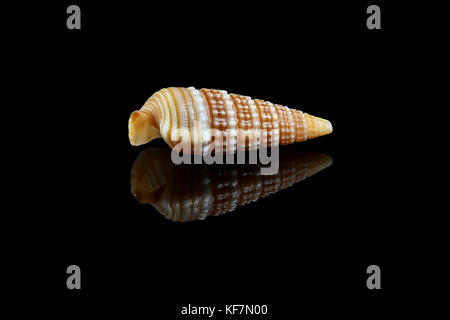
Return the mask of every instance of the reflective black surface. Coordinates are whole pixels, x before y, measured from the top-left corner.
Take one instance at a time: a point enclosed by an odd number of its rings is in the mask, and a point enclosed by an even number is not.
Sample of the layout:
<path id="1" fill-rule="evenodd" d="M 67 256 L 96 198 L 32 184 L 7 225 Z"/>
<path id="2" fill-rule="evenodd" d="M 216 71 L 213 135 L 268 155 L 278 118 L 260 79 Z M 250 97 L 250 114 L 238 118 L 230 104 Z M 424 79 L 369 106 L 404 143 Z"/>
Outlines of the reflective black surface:
<path id="1" fill-rule="evenodd" d="M 7 34 L 29 21 L 23 35 L 14 36 L 14 43 L 4 51 L 17 47 L 17 62 L 4 61 L 19 69 L 10 80 L 20 89 L 10 106 L 16 117 L 4 118 L 15 125 L 10 139 L 24 153 L 20 156 L 4 147 L 5 156 L 19 164 L 17 171 L 4 167 L 15 174 L 15 185 L 5 185 L 14 195 L 14 206 L 1 212 L 7 220 L 3 225 L 8 232 L 4 244 L 15 256 L 5 260 L 19 276 L 3 275 L 13 280 L 20 299 L 29 292 L 39 308 L 63 309 L 57 313 L 59 319 L 70 313 L 79 318 L 124 314 L 123 318 L 181 319 L 178 308 L 188 304 L 269 304 L 272 319 L 308 318 L 306 312 L 312 312 L 316 318 L 386 316 L 387 307 L 399 307 L 399 297 L 416 293 L 420 262 L 430 263 L 434 246 L 424 242 L 446 233 L 428 232 L 434 219 L 433 200 L 424 204 L 418 178 L 436 174 L 438 168 L 412 164 L 420 155 L 446 162 L 428 146 L 417 140 L 436 132 L 423 130 L 424 122 L 435 122 L 427 113 L 431 103 L 418 103 L 417 64 L 430 61 L 417 52 L 430 50 L 415 42 L 423 24 L 411 25 L 407 6 L 382 3 L 383 26 L 379 33 L 366 30 L 367 4 L 290 2 L 252 3 L 235 2 L 199 4 L 166 2 L 120 3 L 81 2 L 83 27 L 78 33 L 66 29 L 66 7 L 72 3 L 40 3 L 14 11 L 23 16 L 14 21 Z M 167 147 L 160 141 L 134 149 L 127 138 L 127 123 L 130 113 L 140 107 L 154 91 L 170 86 L 222 89 L 289 106 L 332 121 L 334 131 L 331 135 L 281 148 L 290 152 L 317 152 L 331 156 L 333 164 L 314 175 L 266 197 L 251 196 L 258 201 L 239 206 L 229 213 L 176 224 L 148 204 L 141 205 L 131 193 L 130 173 L 136 158 L 148 148 Z M 188 202 L 205 173 L 199 168 L 170 182 L 175 196 Z M 76 292 L 66 290 L 66 267 L 77 263 L 82 269 L 82 291 Z M 367 291 L 366 268 L 375 263 L 382 269 L 382 291 Z M 237 186 L 252 187 L 255 176 L 249 175 Z M 207 185 L 217 188 L 220 168 Z M 233 201 L 231 189 L 221 201 Z M 241 167 L 236 167 L 236 176 L 244 177 Z M 411 122 L 411 114 L 426 118 Z M 404 48 L 405 40 L 412 40 L 411 48 Z M 418 251 L 427 251 L 426 258 L 419 257 Z M 410 310 L 411 302 L 399 311 Z M 429 272 L 424 279 L 440 272 Z M 231 173 L 223 172 L 226 181 Z"/>

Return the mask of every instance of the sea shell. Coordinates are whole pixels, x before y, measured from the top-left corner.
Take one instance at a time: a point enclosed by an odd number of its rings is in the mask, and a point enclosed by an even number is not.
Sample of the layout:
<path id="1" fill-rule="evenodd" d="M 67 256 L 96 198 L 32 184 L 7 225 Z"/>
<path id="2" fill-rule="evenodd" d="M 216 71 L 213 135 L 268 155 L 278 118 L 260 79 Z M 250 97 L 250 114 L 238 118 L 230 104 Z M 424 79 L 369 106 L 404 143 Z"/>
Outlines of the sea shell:
<path id="1" fill-rule="evenodd" d="M 152 147 L 141 152 L 133 164 L 131 175 L 131 192 L 141 204 L 151 204 L 160 213 L 168 219 L 174 221 L 191 221 L 234 211 L 236 207 L 245 205 L 291 186 L 295 183 L 303 180 L 330 166 L 333 158 L 325 154 L 282 149 L 280 153 L 278 175 L 260 175 L 260 165 L 222 165 L 202 166 L 182 164 L 177 166 L 171 162 L 171 149 Z"/>
<path id="2" fill-rule="evenodd" d="M 180 142 L 180 133 L 183 128 L 189 135 L 187 142 L 192 145 L 197 144 L 203 152 L 217 140 L 217 134 L 221 135 L 223 142 L 222 150 L 228 153 L 236 152 L 240 146 L 244 149 L 258 149 L 259 147 L 284 145 L 303 141 L 331 133 L 333 129 L 331 123 L 327 120 L 309 115 L 298 110 L 245 96 L 234 94 L 228 94 L 225 90 L 202 89 L 173 87 L 160 90 L 151 96 L 140 110 L 132 113 L 129 120 L 129 138 L 132 145 L 141 145 L 161 136 L 171 148 Z"/>

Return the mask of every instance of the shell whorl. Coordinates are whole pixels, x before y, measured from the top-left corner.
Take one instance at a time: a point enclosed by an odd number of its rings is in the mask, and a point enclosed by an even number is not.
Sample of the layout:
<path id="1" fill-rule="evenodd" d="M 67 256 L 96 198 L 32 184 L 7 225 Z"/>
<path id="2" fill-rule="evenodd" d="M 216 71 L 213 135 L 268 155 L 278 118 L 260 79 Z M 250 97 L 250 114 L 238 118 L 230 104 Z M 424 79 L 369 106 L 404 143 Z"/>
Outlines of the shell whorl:
<path id="1" fill-rule="evenodd" d="M 161 136 L 172 149 L 180 140 L 180 131 L 188 132 L 191 144 L 198 143 L 204 148 L 214 141 L 213 132 L 219 132 L 223 138 L 223 147 L 226 152 L 235 152 L 239 146 L 244 145 L 246 149 L 253 149 L 258 148 L 263 144 L 269 146 L 284 145 L 303 141 L 331 133 L 333 125 L 327 120 L 312 116 L 301 111 L 257 99 L 253 100 L 251 97 L 234 94 L 229 94 L 223 90 L 172 87 L 160 90 L 151 96 L 140 110 L 132 113 L 129 122 L 129 137 L 132 145 L 141 145 Z"/>

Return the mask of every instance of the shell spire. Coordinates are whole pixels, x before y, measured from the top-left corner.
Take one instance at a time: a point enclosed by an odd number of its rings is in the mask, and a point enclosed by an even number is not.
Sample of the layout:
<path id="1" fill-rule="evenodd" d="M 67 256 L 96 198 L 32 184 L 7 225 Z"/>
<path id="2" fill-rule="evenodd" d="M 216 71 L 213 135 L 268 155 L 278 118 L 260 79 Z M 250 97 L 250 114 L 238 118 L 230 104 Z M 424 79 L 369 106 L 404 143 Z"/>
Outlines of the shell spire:
<path id="1" fill-rule="evenodd" d="M 203 149 L 217 139 L 213 132 L 219 132 L 224 141 L 223 146 L 227 152 L 235 152 L 241 144 L 247 149 L 254 149 L 263 146 L 273 146 L 290 144 L 311 139 L 331 133 L 333 129 L 331 123 L 327 120 L 313 116 L 298 110 L 242 95 L 230 94 L 223 90 L 172 87 L 160 90 L 151 96 L 140 110 L 132 113 L 129 120 L 129 138 L 131 144 L 137 146 L 147 143 L 156 138 L 163 138 L 172 149 L 180 140 L 181 129 L 187 131 L 190 144 L 200 143 Z"/>

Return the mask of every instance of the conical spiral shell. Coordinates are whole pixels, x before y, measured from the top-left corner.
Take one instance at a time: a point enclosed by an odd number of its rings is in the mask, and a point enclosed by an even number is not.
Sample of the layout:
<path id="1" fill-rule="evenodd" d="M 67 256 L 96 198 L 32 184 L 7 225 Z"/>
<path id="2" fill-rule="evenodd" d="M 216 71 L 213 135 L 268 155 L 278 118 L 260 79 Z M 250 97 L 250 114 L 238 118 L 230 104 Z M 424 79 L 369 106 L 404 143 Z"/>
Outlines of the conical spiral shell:
<path id="1" fill-rule="evenodd" d="M 203 150 L 217 139 L 215 133 L 219 132 L 223 140 L 223 150 L 227 152 L 235 152 L 241 145 L 243 149 L 256 149 L 263 146 L 273 146 L 290 144 L 332 133 L 332 124 L 327 120 L 313 116 L 298 110 L 292 109 L 265 101 L 235 94 L 228 94 L 225 90 L 202 89 L 173 87 L 160 90 L 151 96 L 140 110 L 132 113 L 129 120 L 129 138 L 132 145 L 141 145 L 161 136 L 171 148 L 180 142 L 180 133 L 182 129 L 189 133 L 189 143 L 193 145 L 197 143 Z"/>
<path id="2" fill-rule="evenodd" d="M 320 153 L 304 152 L 293 150 L 281 150 L 278 175 L 260 175 L 260 165 L 226 165 L 210 166 L 176 165 L 170 161 L 170 150 L 166 148 L 157 148 L 153 147 L 141 152 L 133 164 L 131 175 L 131 189 L 132 193 L 140 203 L 150 203 L 165 217 L 173 221 L 192 221 L 233 211 L 239 206 L 243 206 L 286 188 L 315 174 L 331 165 L 332 159 L 328 155 Z"/>

